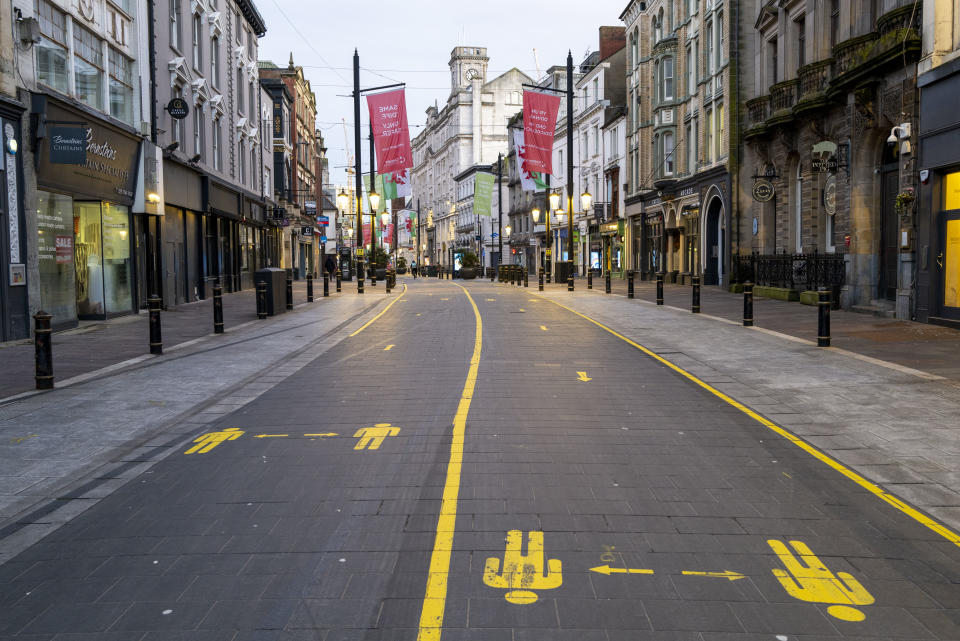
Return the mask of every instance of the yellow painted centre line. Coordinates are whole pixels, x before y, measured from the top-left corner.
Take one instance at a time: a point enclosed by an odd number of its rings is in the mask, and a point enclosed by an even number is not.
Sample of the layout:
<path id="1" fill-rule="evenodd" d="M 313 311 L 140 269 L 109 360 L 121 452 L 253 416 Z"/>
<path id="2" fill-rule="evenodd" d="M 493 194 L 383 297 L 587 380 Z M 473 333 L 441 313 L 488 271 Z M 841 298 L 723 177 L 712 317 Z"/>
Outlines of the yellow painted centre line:
<path id="1" fill-rule="evenodd" d="M 778 425 L 738 401 L 723 393 L 689 372 L 646 347 L 637 343 L 598 321 L 549 298 L 544 298 L 559 307 L 590 322 L 627 343 L 676 372 L 784 438 L 793 444 L 922 525 L 930 529 L 960 548 L 960 534 L 875 484 L 785 428 Z"/>
<path id="2" fill-rule="evenodd" d="M 463 290 L 471 305 L 476 319 L 475 342 L 465 383 L 454 419 L 449 459 L 433 550 L 431 556 L 428 577 L 419 625 L 417 641 L 438 641 L 441 636 L 448 585 L 448 577 L 456 522 L 457 504 L 461 478 L 466 422 L 476 384 L 481 353 L 482 339 L 482 319 L 476 304 L 466 288 L 454 283 Z"/>
<path id="3" fill-rule="evenodd" d="M 393 344 L 388 344 L 384 349 L 384 351 L 388 351 L 392 349 L 395 345 Z"/>
<path id="4" fill-rule="evenodd" d="M 349 337 L 353 337 L 360 333 L 386 313 L 406 292 L 407 286 L 405 283 L 403 286 L 403 291 L 396 297 L 380 312 L 373 318 L 357 330 L 350 334 Z"/>

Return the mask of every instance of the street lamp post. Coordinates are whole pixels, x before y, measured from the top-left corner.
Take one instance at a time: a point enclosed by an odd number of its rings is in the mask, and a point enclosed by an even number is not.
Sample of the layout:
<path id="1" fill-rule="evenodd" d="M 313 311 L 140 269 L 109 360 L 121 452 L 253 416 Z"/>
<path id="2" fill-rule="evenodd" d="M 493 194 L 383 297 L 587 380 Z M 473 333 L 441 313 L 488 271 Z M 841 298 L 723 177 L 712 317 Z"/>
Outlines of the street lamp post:
<path id="1" fill-rule="evenodd" d="M 496 267 L 497 271 L 499 271 L 499 267 L 502 262 L 502 205 L 502 168 L 503 164 L 502 159 L 502 152 L 498 156 L 497 170 L 498 208 L 498 263 Z"/>
<path id="2" fill-rule="evenodd" d="M 568 236 L 567 240 L 568 260 L 568 272 L 567 277 L 568 291 L 574 291 L 573 264 L 574 264 L 573 243 L 573 157 L 572 153 L 573 147 L 573 65 L 572 52 L 568 49 L 567 66 L 567 120 L 566 124 L 567 132 L 567 171 L 566 175 L 567 185 L 568 215 L 567 226 Z"/>

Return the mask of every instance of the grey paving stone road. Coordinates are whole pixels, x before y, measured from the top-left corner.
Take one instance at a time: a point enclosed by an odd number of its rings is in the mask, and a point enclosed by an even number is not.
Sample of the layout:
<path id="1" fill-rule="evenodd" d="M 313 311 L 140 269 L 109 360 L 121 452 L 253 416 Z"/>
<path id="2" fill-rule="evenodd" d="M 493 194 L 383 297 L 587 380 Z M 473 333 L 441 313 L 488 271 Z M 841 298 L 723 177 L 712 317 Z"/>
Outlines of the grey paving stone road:
<path id="1" fill-rule="evenodd" d="M 439 640 L 640 640 L 959 639 L 960 635 L 960 551 L 951 528 L 933 529 L 939 521 L 881 496 L 882 487 L 852 481 L 854 463 L 827 465 L 732 404 L 592 322 L 550 301 L 604 315 L 630 337 L 640 332 L 611 306 L 590 311 L 591 300 L 474 281 L 464 289 L 445 280 L 414 281 L 382 317 L 307 362 L 184 438 L 168 455 L 0 567 L 0 639 Z M 656 351 L 716 385 L 737 383 L 734 377 L 704 370 L 695 355 L 684 362 L 661 336 Z M 482 344 L 474 388 L 471 368 L 477 314 L 482 320 Z M 746 398 L 755 382 L 738 388 Z"/>

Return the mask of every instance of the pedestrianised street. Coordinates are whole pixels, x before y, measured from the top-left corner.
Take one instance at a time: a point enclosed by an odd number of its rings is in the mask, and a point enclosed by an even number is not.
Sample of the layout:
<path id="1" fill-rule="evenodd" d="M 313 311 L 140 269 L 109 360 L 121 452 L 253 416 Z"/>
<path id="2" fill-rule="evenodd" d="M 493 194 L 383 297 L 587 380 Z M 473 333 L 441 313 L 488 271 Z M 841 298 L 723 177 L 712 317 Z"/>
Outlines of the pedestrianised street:
<path id="1" fill-rule="evenodd" d="M 921 451 L 931 458 L 938 428 L 957 429 L 956 381 L 767 330 L 744 328 L 716 317 L 579 287 L 522 287 L 499 282 L 401 278 L 388 296 L 382 284 L 297 306 L 293 313 L 203 337 L 174 352 L 42 394 L 21 396 L 0 405 L 5 475 L 65 442 L 73 449 L 99 445 L 73 467 L 59 489 L 36 493 L 31 506 L 6 504 L 0 535 L 0 639 L 509 640 L 960 639 L 960 539 L 957 512 L 925 497 L 955 482 L 955 476 L 910 472 Z M 98 404 L 147 421 L 155 399 L 176 402 L 184 378 L 218 380 L 153 426 L 90 425 L 83 415 Z M 908 388 L 922 423 L 886 450 L 879 437 L 907 411 L 895 391 Z M 956 459 L 956 440 L 942 443 L 943 463 Z M 824 398 L 848 398 L 817 414 Z M 70 431 L 48 438 L 55 422 Z"/>

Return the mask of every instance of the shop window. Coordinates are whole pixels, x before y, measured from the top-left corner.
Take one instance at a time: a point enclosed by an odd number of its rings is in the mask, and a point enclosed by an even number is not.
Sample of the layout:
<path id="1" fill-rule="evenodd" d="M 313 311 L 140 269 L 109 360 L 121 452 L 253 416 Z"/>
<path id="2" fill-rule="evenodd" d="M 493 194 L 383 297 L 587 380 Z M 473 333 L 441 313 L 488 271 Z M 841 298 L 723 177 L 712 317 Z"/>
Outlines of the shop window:
<path id="1" fill-rule="evenodd" d="M 37 81 L 63 93 L 68 93 L 69 89 L 68 68 L 68 56 L 66 30 L 66 16 L 47 1 L 41 0 L 38 5 L 38 18 L 41 35 L 40 41 L 36 45 Z"/>
<path id="2" fill-rule="evenodd" d="M 127 208 L 103 202 L 74 202 L 73 209 L 75 239 L 75 267 L 77 312 L 80 317 L 101 318 L 109 314 L 131 311 L 132 307 L 129 213 Z"/>
<path id="3" fill-rule="evenodd" d="M 102 41 L 91 32 L 74 22 L 73 32 L 74 48 L 74 74 L 76 97 L 82 102 L 100 111 L 104 111 L 104 64 L 102 48 Z"/>
<path id="4" fill-rule="evenodd" d="M 699 255 L 699 234 L 700 218 L 698 214 L 686 217 L 684 221 L 685 238 L 686 246 L 686 263 L 685 267 L 687 272 L 696 275 L 700 274 Z"/>
<path id="5" fill-rule="evenodd" d="M 110 78 L 109 82 L 110 104 L 110 112 L 113 117 L 129 124 L 133 124 L 133 105 L 134 101 L 133 84 L 133 62 L 117 50 L 110 47 L 109 52 Z"/>
<path id="6" fill-rule="evenodd" d="M 37 190 L 36 195 L 37 227 L 37 254 L 40 290 L 40 306 L 53 316 L 52 322 L 55 327 L 75 323 L 77 316 L 75 285 L 75 242 L 73 220 L 73 203 L 71 197 Z"/>

